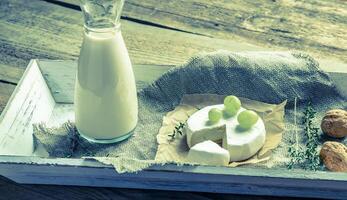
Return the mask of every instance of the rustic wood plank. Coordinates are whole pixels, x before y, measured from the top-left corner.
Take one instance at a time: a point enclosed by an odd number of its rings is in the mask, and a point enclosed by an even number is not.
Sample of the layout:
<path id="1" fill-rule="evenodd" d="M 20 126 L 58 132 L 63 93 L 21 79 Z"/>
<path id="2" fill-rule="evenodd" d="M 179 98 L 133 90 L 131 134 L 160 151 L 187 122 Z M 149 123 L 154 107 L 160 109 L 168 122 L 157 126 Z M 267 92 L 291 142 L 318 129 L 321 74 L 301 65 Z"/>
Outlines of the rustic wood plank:
<path id="1" fill-rule="evenodd" d="M 52 198 L 53 195 L 50 195 L 44 194 L 38 191 L 36 191 L 29 187 L 27 187 L 17 184 L 14 182 L 5 178 L 5 177 L 0 176 L 0 190 L 1 194 L 0 199 L 29 199 L 43 199 L 52 200 L 57 198 Z"/>
<path id="2" fill-rule="evenodd" d="M 79 53 L 80 44 L 82 40 L 83 24 L 81 12 L 45 2 L 35 0 L 28 4 L 23 0 L 5 0 L 0 2 L 0 13 L 5 13 L 0 15 L 0 53 L 3 57 L 1 62 L 9 65 L 25 67 L 29 59 L 34 58 L 63 59 L 76 59 Z M 175 31 L 160 28 L 123 20 L 122 25 L 123 34 L 133 63 L 144 64 L 153 64 L 174 65 L 183 63 L 194 54 L 203 51 L 213 51 L 218 49 L 235 50 L 262 50 L 262 48 L 247 44 L 241 44 L 237 42 L 222 40 Z"/>
<path id="3" fill-rule="evenodd" d="M 5 0 L 0 2 L 0 13 L 8 13 L 0 16 L 0 53 L 3 57 L 1 62 L 9 65 L 25 67 L 30 58 L 69 59 L 76 59 L 79 53 L 79 49 L 82 38 L 82 15 L 79 11 L 46 2 L 34 0 L 30 4 L 23 6 L 24 0 Z M 258 46 L 237 40 L 229 40 L 217 39 L 194 34 L 190 34 L 180 31 L 175 31 L 167 29 L 144 25 L 126 20 L 123 20 L 123 34 L 131 56 L 133 63 L 144 64 L 173 65 L 182 64 L 193 55 L 203 51 L 214 51 L 220 49 L 235 51 L 256 50 L 268 50 L 268 48 Z"/>
<path id="4" fill-rule="evenodd" d="M 298 198 L 285 198 L 271 197 L 255 196 L 241 195 L 198 193 L 185 192 L 167 191 L 161 191 L 159 190 L 155 191 L 149 190 L 104 188 L 69 186 L 32 185 L 21 185 L 0 176 L 0 191 L 1 195 L 0 199 L 4 199 L 3 196 L 7 199 L 57 199 L 62 200 L 69 199 L 73 200 L 84 199 L 113 199 L 117 200 L 122 199 L 135 199 L 150 200 L 163 199 L 202 200 L 209 200 L 216 199 L 225 200 L 229 199 L 240 200 L 247 200 L 251 199 L 262 200 L 298 200 Z"/>
<path id="5" fill-rule="evenodd" d="M 7 65 L 1 64 L 0 65 L 0 114 L 1 114 L 7 103 L 17 84 L 22 76 L 24 72 L 24 69 Z"/>
<path id="6" fill-rule="evenodd" d="M 242 1 L 227 1 L 219 0 L 215 1 L 197 0 L 179 0 L 175 1 L 157 0 L 145 0 L 141 1 L 133 0 L 127 0 L 124 8 L 123 17 L 152 23 L 184 31 L 208 36 L 210 37 L 245 41 L 269 47 L 297 49 L 307 51 L 323 57 L 336 57 L 346 61 L 347 45 L 347 2 L 342 0 L 333 0 L 329 1 L 317 0 L 300 0 L 294 1 L 290 0 L 272 1 L 265 0 L 259 1 L 248 0 Z M 76 0 L 58 0 L 77 6 L 80 3 Z"/>
<path id="7" fill-rule="evenodd" d="M 2 112 L 6 105 L 11 95 L 15 88 L 15 85 L 11 84 L 5 83 L 0 82 L 0 113 Z"/>
<path id="8" fill-rule="evenodd" d="M 16 67 L 0 64 L 0 82 L 6 82 L 4 83 L 14 84 L 14 85 L 18 83 L 18 82 L 22 76 L 24 72 L 24 70 L 25 69 Z"/>
<path id="9" fill-rule="evenodd" d="M 0 114 L 1 114 L 5 107 L 12 94 L 15 89 L 16 85 L 22 76 L 23 72 L 24 74 L 24 69 L 10 66 L 6 65 L 0 64 Z"/>
<path id="10" fill-rule="evenodd" d="M 80 44 L 82 39 L 83 24 L 81 12 L 48 3 L 39 1 L 32 1 L 28 5 L 25 0 L 0 1 L 0 41 L 1 71 L 0 80 L 4 80 L 13 83 L 18 81 L 23 70 L 32 58 L 63 59 L 76 59 L 79 53 Z M 256 50 L 261 48 L 246 44 L 243 46 L 231 41 L 217 40 L 206 37 L 193 35 L 139 24 L 123 20 L 123 32 L 133 63 L 150 64 L 161 64 L 168 65 L 181 64 L 192 55 L 202 51 L 212 51 L 218 49 L 241 50 L 252 49 Z M 5 85 L 1 85 L 1 99 L 0 110 L 3 109 L 10 95 L 8 91 L 13 91 L 13 87 Z M 9 67 L 11 66 L 20 67 L 21 69 L 16 70 Z"/>

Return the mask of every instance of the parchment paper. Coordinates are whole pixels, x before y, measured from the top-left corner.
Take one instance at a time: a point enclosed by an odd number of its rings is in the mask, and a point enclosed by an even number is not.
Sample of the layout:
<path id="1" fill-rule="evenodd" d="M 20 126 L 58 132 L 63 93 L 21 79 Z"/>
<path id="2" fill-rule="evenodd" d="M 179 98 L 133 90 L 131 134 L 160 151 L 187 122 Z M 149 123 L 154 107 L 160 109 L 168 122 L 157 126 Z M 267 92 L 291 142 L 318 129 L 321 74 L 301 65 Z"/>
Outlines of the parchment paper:
<path id="1" fill-rule="evenodd" d="M 195 112 L 204 107 L 210 105 L 219 104 L 223 103 L 224 95 L 204 94 L 194 94 L 190 95 L 185 95 L 182 99 L 181 103 L 172 111 L 167 113 L 163 118 L 162 126 L 159 130 L 157 137 L 158 147 L 155 160 L 159 162 L 172 162 L 186 164 L 193 164 L 186 160 L 189 150 L 186 141 L 186 135 L 182 135 L 176 134 L 176 137 L 173 139 L 168 136 L 173 133 L 175 126 L 181 122 L 185 123 L 188 118 Z M 238 162 L 233 162 L 229 164 L 229 167 L 235 167 L 241 165 L 259 163 L 268 160 L 271 156 L 271 151 L 277 147 L 280 144 L 285 127 L 284 120 L 284 108 L 286 104 L 286 101 L 280 104 L 269 104 L 244 98 L 240 98 L 242 105 L 244 108 L 256 111 L 263 120 L 265 124 L 266 132 L 266 140 L 264 146 L 252 157 L 246 160 Z"/>

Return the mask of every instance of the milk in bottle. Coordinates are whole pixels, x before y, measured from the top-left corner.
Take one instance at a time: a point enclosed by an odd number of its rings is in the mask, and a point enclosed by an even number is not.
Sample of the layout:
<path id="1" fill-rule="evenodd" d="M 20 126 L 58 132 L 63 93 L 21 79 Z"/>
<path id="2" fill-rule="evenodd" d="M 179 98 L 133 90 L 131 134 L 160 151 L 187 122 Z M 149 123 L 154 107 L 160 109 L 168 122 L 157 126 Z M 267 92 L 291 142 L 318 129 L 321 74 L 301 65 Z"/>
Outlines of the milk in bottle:
<path id="1" fill-rule="evenodd" d="M 103 143 L 111 143 L 123 140 L 130 136 L 137 123 L 138 111 L 138 106 L 135 81 L 131 63 L 121 32 L 119 20 L 121 8 L 123 4 L 123 0 L 105 0 L 105 4 L 100 4 L 101 0 L 96 6 L 94 1 L 83 0 L 81 5 L 85 18 L 85 26 L 84 37 L 78 61 L 78 68 L 75 86 L 75 98 L 74 96 L 76 126 L 80 134 L 87 139 L 94 142 Z M 103 14 L 97 12 L 103 12 L 100 6 L 104 7 L 109 13 Z"/>

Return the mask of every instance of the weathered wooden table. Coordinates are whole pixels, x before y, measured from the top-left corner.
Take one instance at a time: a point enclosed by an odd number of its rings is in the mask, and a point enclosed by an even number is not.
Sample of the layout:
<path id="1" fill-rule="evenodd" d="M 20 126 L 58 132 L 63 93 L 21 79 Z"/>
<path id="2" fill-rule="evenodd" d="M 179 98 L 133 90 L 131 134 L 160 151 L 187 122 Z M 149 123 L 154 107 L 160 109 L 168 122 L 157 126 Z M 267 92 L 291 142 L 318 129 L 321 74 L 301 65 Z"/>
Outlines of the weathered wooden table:
<path id="1" fill-rule="evenodd" d="M 247 50 L 266 50 L 270 49 L 283 50 L 293 49 L 306 51 L 314 56 L 330 71 L 337 71 L 344 70 L 347 59 L 347 2 L 342 0 L 325 1 L 321 0 L 273 0 L 255 1 L 251 0 L 239 1 L 177 0 L 173 1 L 159 0 L 126 0 L 122 19 L 122 31 L 133 63 L 142 65 L 144 69 L 149 65 L 177 65 L 182 63 L 191 56 L 201 51 L 210 51 L 221 49 L 238 51 Z M 22 0 L 0 0 L 0 112 L 2 111 L 21 76 L 30 59 L 35 58 L 62 59 L 76 59 L 78 55 L 82 37 L 82 17 L 77 0 L 50 0 L 42 1 L 34 0 L 30 1 Z M 141 190 L 78 187 L 27 185 L 19 185 L 1 177 L 0 182 L 0 199 L 100 199 L 108 198 L 113 199 L 213 199 L 280 199 L 276 197 L 255 197 L 231 195 Z"/>

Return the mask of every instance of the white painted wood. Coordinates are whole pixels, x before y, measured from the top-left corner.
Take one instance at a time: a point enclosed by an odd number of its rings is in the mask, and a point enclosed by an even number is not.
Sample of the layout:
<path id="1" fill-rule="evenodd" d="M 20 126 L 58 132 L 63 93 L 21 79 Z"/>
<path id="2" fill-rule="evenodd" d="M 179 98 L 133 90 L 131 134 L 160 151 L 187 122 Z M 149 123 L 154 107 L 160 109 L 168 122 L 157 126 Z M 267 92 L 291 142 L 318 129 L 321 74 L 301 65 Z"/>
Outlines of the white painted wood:
<path id="1" fill-rule="evenodd" d="M 345 72 L 329 72 L 329 74 L 332 80 L 335 84 L 337 88 L 346 99 L 347 99 L 347 66 L 345 69 Z"/>
<path id="2" fill-rule="evenodd" d="M 145 170 L 138 173 L 124 174 L 116 174 L 112 168 L 90 167 L 77 167 L 69 165 L 28 165 L 24 166 L 19 164 L 0 163 L 0 174 L 10 178 L 20 183 L 41 184 L 70 185 L 76 185 L 100 187 L 140 188 L 145 189 L 175 190 L 182 191 L 215 192 L 226 193 L 249 194 L 280 196 L 309 197 L 337 199 L 345 199 L 347 193 L 346 188 L 346 182 L 333 180 L 324 180 L 300 178 L 288 178 L 286 179 L 273 177 L 246 175 L 207 173 L 185 172 L 174 170 L 165 170 L 161 167 Z M 243 167 L 239 169 L 233 169 L 234 173 L 239 170 L 243 171 Z M 217 168 L 210 167 L 215 173 Z M 257 169 L 251 169 L 255 174 Z M 271 170 L 268 170 L 268 174 L 271 174 Z M 177 166 L 172 166 L 172 168 L 177 168 Z"/>
<path id="3" fill-rule="evenodd" d="M 51 77 L 47 78 L 48 84 L 51 88 L 54 99 L 59 103 L 73 103 L 73 97 L 75 74 L 77 66 L 76 61 L 61 61 L 40 60 L 39 65 L 45 77 L 46 75 Z M 149 83 L 153 81 L 162 74 L 171 68 L 173 66 L 135 65 L 133 66 L 138 90 L 143 88 Z M 321 64 L 322 69 L 328 72 L 330 76 L 335 83 L 339 91 L 347 98 L 347 65 L 333 60 L 328 64 L 328 60 L 324 60 L 323 64 Z M 54 76 L 50 76 L 49 74 L 54 74 Z M 63 82 L 60 80 L 65 80 Z"/>
<path id="4" fill-rule="evenodd" d="M 50 116 L 55 103 L 52 97 L 45 81 L 43 78 L 38 66 L 36 60 L 32 60 L 29 65 L 22 78 L 12 95 L 7 106 L 2 113 L 0 119 L 0 154 L 5 155 L 33 155 L 33 145 L 32 124 L 46 119 Z"/>
<path id="5" fill-rule="evenodd" d="M 66 81 L 63 89 L 59 87 L 61 76 L 69 70 L 74 70 L 75 62 L 53 61 L 43 61 L 43 64 L 51 66 L 40 70 L 40 61 L 32 60 L 0 118 L 0 155 L 0 174 L 20 183 L 41 184 L 75 185 L 105 187 L 116 187 L 171 190 L 188 191 L 196 191 L 283 196 L 292 196 L 343 199 L 347 196 L 347 173 L 337 173 L 321 171 L 317 172 L 298 170 L 290 171 L 286 169 L 265 169 L 245 167 L 235 168 L 199 166 L 178 166 L 174 165 L 154 166 L 139 173 L 129 174 L 119 174 L 115 172 L 112 166 L 102 164 L 94 160 L 59 158 L 54 159 L 31 156 L 32 150 L 32 123 L 41 121 L 46 122 L 51 126 L 56 126 L 68 120 L 74 120 L 72 98 L 73 82 Z M 347 67 L 346 70 L 329 73 L 341 92 L 347 96 Z M 154 77 L 152 72 L 148 71 L 148 75 L 139 76 L 137 80 L 142 87 L 153 79 L 166 71 L 170 67 L 164 67 L 158 70 L 154 67 L 149 69 L 156 73 Z M 55 89 L 51 92 L 41 73 L 49 76 L 53 75 L 58 77 L 50 77 L 50 87 Z M 25 156 L 12 156 L 14 155 L 27 155 Z"/>
<path id="6" fill-rule="evenodd" d="M 54 98 L 57 103 L 73 103 L 73 95 L 74 87 L 77 65 L 77 61 L 65 60 L 58 60 L 54 61 L 50 60 L 39 60 L 38 63 L 42 72 L 43 76 L 45 77 L 49 87 L 51 88 L 52 94 Z M 153 81 L 157 78 L 162 74 L 171 68 L 173 66 L 164 65 L 160 66 L 156 65 L 133 65 L 133 68 L 135 76 L 137 89 L 139 90 L 145 87 L 149 83 Z M 66 81 L 60 81 L 64 79 Z M 54 74 L 54 76 L 51 75 Z"/>
<path id="7" fill-rule="evenodd" d="M 197 166 L 185 165 L 179 166 L 172 164 L 165 165 L 156 165 L 144 170 L 145 171 L 175 172 L 184 173 L 208 174 L 213 175 L 222 175 L 249 176 L 263 178 L 279 178 L 278 180 L 285 178 L 286 179 L 296 179 L 319 180 L 325 181 L 329 180 L 345 182 L 347 179 L 347 173 L 332 172 L 326 171 L 317 171 L 315 172 L 298 169 L 289 170 L 282 168 L 266 168 L 244 167 L 231 168 L 227 167 L 201 166 Z M 41 165 L 55 166 L 55 170 L 61 168 L 59 167 L 68 166 L 77 168 L 81 167 L 90 168 L 100 168 L 102 174 L 103 169 L 110 169 L 114 172 L 113 166 L 103 164 L 93 159 L 67 158 L 46 158 L 26 156 L 0 156 L 0 165 L 5 164 L 18 164 L 22 166 L 34 168 L 34 166 Z M 136 173 L 132 173 L 128 174 L 126 173 L 122 175 L 136 176 Z M 80 172 L 75 175 L 80 177 Z M 42 172 L 34 172 L 39 174 Z"/>
<path id="8" fill-rule="evenodd" d="M 51 117 L 48 119 L 47 119 L 46 123 L 48 127 L 56 127 L 60 126 L 64 123 L 68 121 L 75 121 L 74 111 L 74 107 L 73 104 L 71 104 L 57 103 L 53 109 Z"/>

